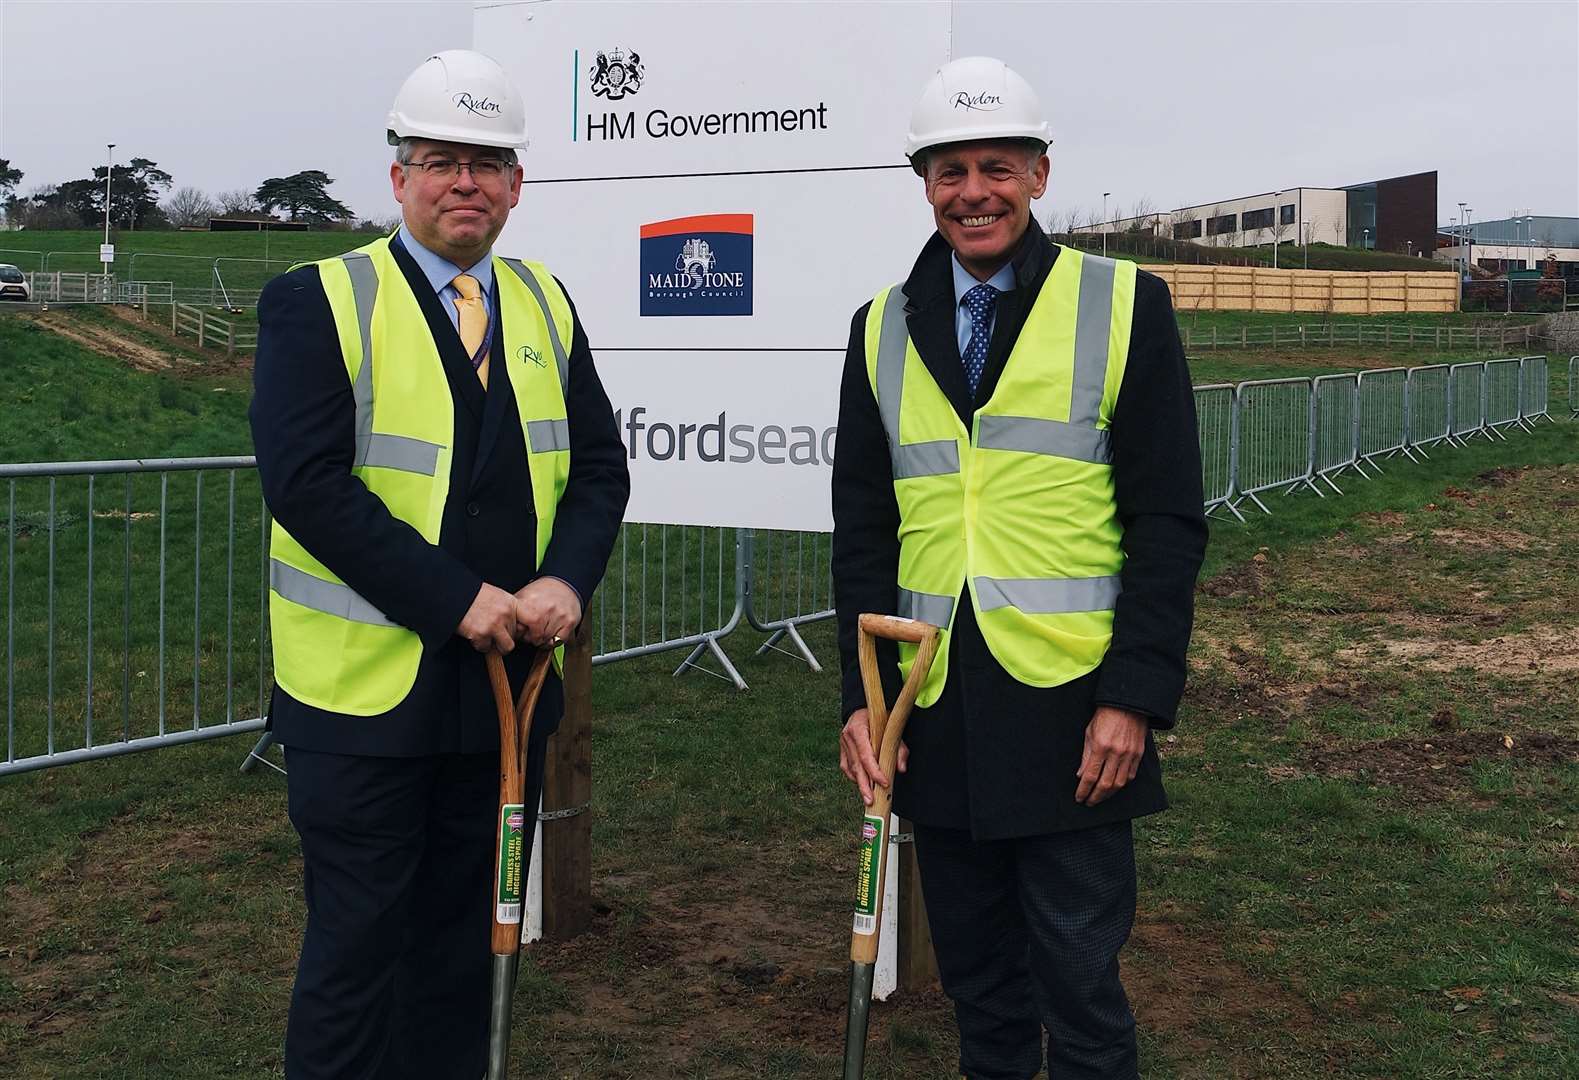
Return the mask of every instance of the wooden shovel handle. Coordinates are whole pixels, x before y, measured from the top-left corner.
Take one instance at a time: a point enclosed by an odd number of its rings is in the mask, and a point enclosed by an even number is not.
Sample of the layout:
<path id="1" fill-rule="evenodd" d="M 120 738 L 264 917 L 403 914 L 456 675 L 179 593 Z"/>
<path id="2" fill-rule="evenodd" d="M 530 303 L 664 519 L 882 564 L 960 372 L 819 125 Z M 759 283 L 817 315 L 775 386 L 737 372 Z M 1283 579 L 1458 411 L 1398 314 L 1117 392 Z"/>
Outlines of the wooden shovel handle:
<path id="1" fill-rule="evenodd" d="M 885 615 L 863 614 L 859 617 L 858 653 L 873 745 L 877 750 L 879 768 L 891 782 L 895 779 L 898 749 L 907 720 L 939 648 L 941 630 L 929 624 Z M 875 849 L 869 856 L 863 847 L 862 884 L 872 892 L 870 905 L 875 916 L 870 931 L 852 930 L 851 959 L 858 963 L 872 963 L 876 959 L 883 893 L 887 870 L 888 827 L 892 798 L 892 787 L 873 786 L 873 804 L 863 810 L 863 841 L 868 818 L 875 833 Z M 877 638 L 916 643 L 918 648 L 909 674 L 891 712 L 887 706 L 876 655 Z"/>
<path id="2" fill-rule="evenodd" d="M 858 620 L 860 630 L 874 637 L 919 644 L 929 634 L 938 634 L 938 628 L 930 624 L 902 617 L 870 613 L 862 613 Z"/>
<path id="3" fill-rule="evenodd" d="M 522 806 L 532 717 L 554 653 L 552 646 L 537 649 L 519 698 L 513 702 L 503 657 L 495 651 L 489 651 L 485 658 L 498 716 L 500 735 L 500 776 L 498 808 L 495 824 L 500 834 L 497 838 L 494 877 L 490 884 L 492 915 L 491 950 L 494 955 L 514 955 L 519 949 L 525 914 L 525 889 L 526 867 L 519 865 L 521 847 L 515 848 L 513 860 L 504 843 L 505 806 Z M 512 861 L 513 879 L 520 886 L 520 918 L 512 922 L 500 921 L 497 894 L 507 859 Z M 536 807 L 523 807 L 520 829 L 535 828 Z"/>

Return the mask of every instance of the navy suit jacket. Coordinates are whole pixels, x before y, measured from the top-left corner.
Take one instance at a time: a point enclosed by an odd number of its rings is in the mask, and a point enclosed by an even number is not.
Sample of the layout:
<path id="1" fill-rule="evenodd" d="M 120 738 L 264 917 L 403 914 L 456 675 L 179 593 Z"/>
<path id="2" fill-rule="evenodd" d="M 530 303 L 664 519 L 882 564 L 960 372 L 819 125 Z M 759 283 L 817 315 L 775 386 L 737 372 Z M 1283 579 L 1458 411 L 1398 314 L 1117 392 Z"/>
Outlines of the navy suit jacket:
<path id="1" fill-rule="evenodd" d="M 263 493 L 273 517 L 316 558 L 388 617 L 421 635 L 423 648 L 415 686 L 398 707 L 378 717 L 352 717 L 313 708 L 276 686 L 269 715 L 280 742 L 304 750 L 383 756 L 485 752 L 498 747 L 497 718 L 482 656 L 454 632 L 484 582 L 514 593 L 540 574 L 568 581 L 587 607 L 607 565 L 630 491 L 625 451 L 579 319 L 575 319 L 566 392 L 571 449 L 571 469 L 540 571 L 533 568 L 537 528 L 524 436 L 502 353 L 503 321 L 496 321 L 488 390 L 484 391 L 440 300 L 397 239 L 393 256 L 418 299 L 439 349 L 453 400 L 455 427 L 449 491 L 436 547 L 389 511 L 350 471 L 354 453 L 354 402 L 329 305 L 313 265 L 274 278 L 260 296 L 254 395 L 250 415 Z M 545 736 L 557 727 L 563 706 L 562 687 L 551 677 L 534 718 L 534 736 Z M 531 650 L 519 648 L 506 659 L 512 682 L 519 693 Z"/>

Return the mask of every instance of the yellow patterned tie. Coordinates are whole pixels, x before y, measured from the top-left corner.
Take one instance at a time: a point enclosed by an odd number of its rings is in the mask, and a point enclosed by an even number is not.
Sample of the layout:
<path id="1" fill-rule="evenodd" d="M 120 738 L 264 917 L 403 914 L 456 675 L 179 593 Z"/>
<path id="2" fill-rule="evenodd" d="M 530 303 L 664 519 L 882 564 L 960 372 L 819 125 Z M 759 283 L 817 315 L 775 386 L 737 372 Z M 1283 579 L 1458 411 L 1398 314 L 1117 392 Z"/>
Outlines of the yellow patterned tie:
<path id="1" fill-rule="evenodd" d="M 451 284 L 461 294 L 454 302 L 458 315 L 458 333 L 468 356 L 474 359 L 483 345 L 488 323 L 488 314 L 478 281 L 467 273 L 455 276 Z M 488 382 L 489 359 L 485 354 L 479 363 L 474 364 L 476 373 L 485 390 Z"/>

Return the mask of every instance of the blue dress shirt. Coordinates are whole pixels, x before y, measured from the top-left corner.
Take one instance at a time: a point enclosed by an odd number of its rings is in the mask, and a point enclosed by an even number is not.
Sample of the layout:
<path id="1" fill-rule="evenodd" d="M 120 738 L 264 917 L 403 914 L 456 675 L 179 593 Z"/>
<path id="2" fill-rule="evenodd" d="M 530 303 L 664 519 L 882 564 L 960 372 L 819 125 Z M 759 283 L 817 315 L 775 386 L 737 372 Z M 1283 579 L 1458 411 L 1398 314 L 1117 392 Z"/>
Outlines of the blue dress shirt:
<path id="1" fill-rule="evenodd" d="M 452 325 L 458 330 L 458 312 L 453 302 L 461 296 L 451 283 L 456 276 L 462 273 L 468 273 L 479 282 L 483 297 L 492 297 L 493 271 L 491 260 L 491 250 L 470 269 L 462 268 L 425 247 L 413 237 L 404 223 L 397 233 L 398 237 L 442 301 L 442 306 Z M 487 307 L 491 328 L 492 306 L 490 302 Z"/>
<path id="2" fill-rule="evenodd" d="M 951 262 L 956 303 L 956 323 L 959 351 L 963 357 L 970 338 L 972 319 L 963 302 L 965 294 L 981 282 L 961 266 L 956 255 L 951 255 Z M 1013 264 L 1006 264 L 986 282 L 1001 293 L 1013 290 L 1016 286 Z M 995 309 L 988 326 L 989 337 L 995 324 L 996 314 Z"/>

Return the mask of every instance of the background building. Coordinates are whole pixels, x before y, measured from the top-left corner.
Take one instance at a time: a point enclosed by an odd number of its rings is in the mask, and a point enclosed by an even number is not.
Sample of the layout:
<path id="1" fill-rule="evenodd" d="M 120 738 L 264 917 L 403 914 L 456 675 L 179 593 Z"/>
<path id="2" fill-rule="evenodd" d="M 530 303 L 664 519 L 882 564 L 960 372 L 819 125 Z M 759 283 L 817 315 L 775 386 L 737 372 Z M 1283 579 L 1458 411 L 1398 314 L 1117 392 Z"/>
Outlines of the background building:
<path id="1" fill-rule="evenodd" d="M 1561 275 L 1570 278 L 1579 277 L 1579 218 L 1541 215 L 1523 215 L 1509 218 L 1471 222 L 1467 227 L 1458 221 L 1440 227 L 1436 258 L 1461 265 L 1467 255 L 1477 267 L 1497 273 L 1522 270 L 1538 271 L 1548 256 L 1556 258 Z"/>
<path id="2" fill-rule="evenodd" d="M 1247 247 L 1286 242 L 1322 243 L 1429 257 L 1437 248 L 1437 174 L 1435 170 L 1336 188 L 1297 187 L 1197 204 L 1173 210 L 1078 227 L 1073 231 L 1093 233 L 1137 231 L 1213 246 Z"/>

